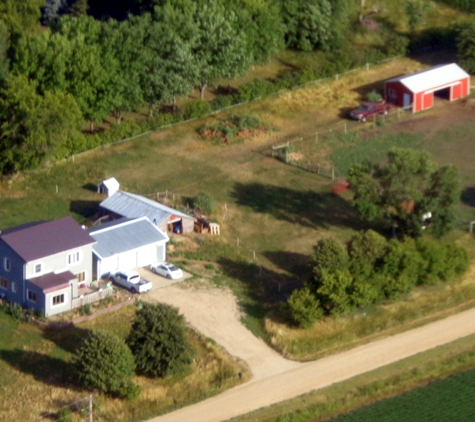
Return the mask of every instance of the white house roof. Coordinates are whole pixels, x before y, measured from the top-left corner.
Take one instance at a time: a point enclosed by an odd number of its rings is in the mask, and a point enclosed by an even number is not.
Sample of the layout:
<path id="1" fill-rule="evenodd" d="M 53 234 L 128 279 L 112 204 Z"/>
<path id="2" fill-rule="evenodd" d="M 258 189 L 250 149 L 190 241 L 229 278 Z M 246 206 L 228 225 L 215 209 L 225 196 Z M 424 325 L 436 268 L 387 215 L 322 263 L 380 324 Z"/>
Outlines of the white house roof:
<path id="1" fill-rule="evenodd" d="M 119 190 L 120 186 L 120 184 L 114 177 L 110 177 L 112 178 L 107 179 L 99 184 L 104 186 L 109 190 Z"/>
<path id="2" fill-rule="evenodd" d="M 190 219 L 194 219 L 193 217 L 157 202 L 141 196 L 127 192 L 122 191 L 118 191 L 100 203 L 101 207 L 116 214 L 129 218 L 133 218 L 146 217 L 155 224 L 159 224 L 163 221 L 173 216 L 180 218 Z"/>
<path id="3" fill-rule="evenodd" d="M 456 64 L 452 63 L 453 64 L 441 65 L 435 66 L 412 74 L 400 76 L 389 80 L 386 82 L 400 82 L 410 90 L 413 92 L 420 92 L 455 82 L 462 79 L 469 78 L 469 74 L 466 72 Z"/>
<path id="4" fill-rule="evenodd" d="M 104 258 L 153 244 L 164 243 L 169 240 L 168 236 L 145 217 L 135 219 L 130 219 L 124 218 L 110 222 L 100 226 L 88 229 L 89 235 L 97 241 L 93 246 L 93 252 L 101 258 Z"/>

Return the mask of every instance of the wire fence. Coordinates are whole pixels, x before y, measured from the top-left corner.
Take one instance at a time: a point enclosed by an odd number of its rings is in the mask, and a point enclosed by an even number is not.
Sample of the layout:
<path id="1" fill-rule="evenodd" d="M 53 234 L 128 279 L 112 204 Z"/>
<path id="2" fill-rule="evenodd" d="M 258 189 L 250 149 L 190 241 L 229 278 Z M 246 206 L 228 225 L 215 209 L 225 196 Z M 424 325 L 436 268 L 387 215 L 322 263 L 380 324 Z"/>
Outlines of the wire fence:
<path id="1" fill-rule="evenodd" d="M 211 112 L 208 116 L 193 118 L 151 129 L 139 134 L 130 137 L 117 140 L 73 155 L 60 161 L 66 161 L 70 160 L 74 162 L 75 157 L 80 157 L 93 152 L 149 135 L 154 132 L 172 128 L 181 125 L 204 119 L 214 115 L 241 107 L 268 98 L 275 96 L 278 96 L 284 93 L 304 88 L 308 86 L 335 80 L 337 80 L 341 77 L 357 71 L 364 70 L 369 71 L 371 67 L 392 61 L 404 57 L 408 56 L 408 54 L 404 55 L 398 55 L 375 62 L 367 63 L 363 66 L 359 66 L 343 72 L 327 77 L 321 78 L 301 84 L 295 86 L 291 88 L 286 88 L 266 95 L 266 96 L 254 98 L 250 100 L 242 102 Z M 442 48 L 439 46 L 427 46 L 415 51 L 421 53 L 438 50 Z"/>
<path id="2" fill-rule="evenodd" d="M 300 168 L 333 180 L 343 177 L 345 174 L 329 162 L 325 153 L 325 142 L 330 140 L 339 139 L 346 142 L 356 140 L 355 136 L 365 130 L 379 126 L 383 126 L 387 123 L 401 121 L 410 117 L 412 109 L 412 105 L 405 107 L 394 107 L 389 110 L 388 114 L 374 114 L 364 123 L 350 120 L 310 133 L 294 136 L 290 139 L 282 138 L 278 140 L 279 143 L 266 146 L 257 151 L 265 156 L 275 158 L 289 165 Z"/>

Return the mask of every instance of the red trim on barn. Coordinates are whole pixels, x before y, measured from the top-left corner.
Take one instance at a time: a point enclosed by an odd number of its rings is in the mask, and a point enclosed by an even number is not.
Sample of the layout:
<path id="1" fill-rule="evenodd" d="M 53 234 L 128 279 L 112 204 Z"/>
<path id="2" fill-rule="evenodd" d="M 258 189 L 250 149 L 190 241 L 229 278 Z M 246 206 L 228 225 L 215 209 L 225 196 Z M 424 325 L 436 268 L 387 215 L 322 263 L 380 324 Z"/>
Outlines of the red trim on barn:
<path id="1" fill-rule="evenodd" d="M 434 93 L 447 89 L 447 100 L 453 101 L 469 95 L 470 85 L 470 76 L 458 66 L 455 64 L 436 66 L 423 71 L 408 75 L 404 75 L 387 81 L 385 84 L 385 90 L 386 100 L 402 108 L 407 108 L 415 112 L 421 111 L 433 107 L 434 103 Z"/>

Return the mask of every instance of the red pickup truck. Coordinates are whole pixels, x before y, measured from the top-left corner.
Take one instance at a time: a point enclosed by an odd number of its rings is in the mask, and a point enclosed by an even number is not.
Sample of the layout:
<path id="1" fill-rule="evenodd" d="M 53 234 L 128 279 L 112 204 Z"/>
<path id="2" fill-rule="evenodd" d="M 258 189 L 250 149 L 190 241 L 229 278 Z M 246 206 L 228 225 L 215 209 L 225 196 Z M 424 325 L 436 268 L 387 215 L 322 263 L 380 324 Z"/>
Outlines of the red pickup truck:
<path id="1" fill-rule="evenodd" d="M 381 114 L 388 115 L 389 109 L 393 107 L 393 104 L 384 102 L 383 100 L 377 102 L 367 102 L 363 103 L 360 107 L 350 112 L 350 118 L 354 119 L 364 123 L 367 119 L 373 115 L 377 114 Z"/>

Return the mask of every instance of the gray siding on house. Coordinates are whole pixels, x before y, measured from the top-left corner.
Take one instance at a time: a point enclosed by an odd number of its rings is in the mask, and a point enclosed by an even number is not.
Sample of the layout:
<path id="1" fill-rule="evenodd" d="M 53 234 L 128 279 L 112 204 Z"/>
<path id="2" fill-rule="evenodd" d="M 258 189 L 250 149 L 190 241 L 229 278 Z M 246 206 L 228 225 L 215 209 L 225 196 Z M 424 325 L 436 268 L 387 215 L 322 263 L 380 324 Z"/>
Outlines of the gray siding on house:
<path id="1" fill-rule="evenodd" d="M 21 306 L 25 307 L 26 309 L 30 309 L 34 308 L 38 313 L 44 311 L 47 317 L 45 306 L 45 294 L 41 288 L 31 283 L 26 280 L 24 283 L 25 289 L 25 299 Z M 36 300 L 32 300 L 28 298 L 29 295 L 28 291 L 36 295 Z"/>
<path id="2" fill-rule="evenodd" d="M 65 271 L 69 271 L 76 275 L 84 272 L 85 278 L 84 283 L 89 286 L 93 280 L 92 267 L 92 244 L 89 244 L 40 259 L 26 263 L 25 270 L 25 278 L 28 279 L 52 272 L 59 273 Z M 68 255 L 77 253 L 75 252 L 79 252 L 79 261 L 68 265 Z M 35 266 L 41 263 L 41 273 L 35 273 Z"/>
<path id="3" fill-rule="evenodd" d="M 24 270 L 24 261 L 6 244 L 0 239 L 0 277 L 8 281 L 8 289 L 0 288 L 0 295 L 6 299 L 6 300 L 23 304 L 24 300 L 23 290 Z M 10 259 L 10 271 L 6 271 L 4 265 L 4 259 L 6 258 Z M 17 288 L 15 293 L 12 288 Z M 11 284 L 15 282 L 15 287 Z"/>
<path id="4" fill-rule="evenodd" d="M 54 292 L 48 293 L 45 296 L 45 316 L 49 316 L 57 314 L 71 310 L 72 305 L 71 304 L 72 296 L 71 298 L 72 292 L 71 287 L 58 290 Z M 57 298 L 62 296 L 65 302 L 54 305 L 53 301 L 55 297 Z"/>

